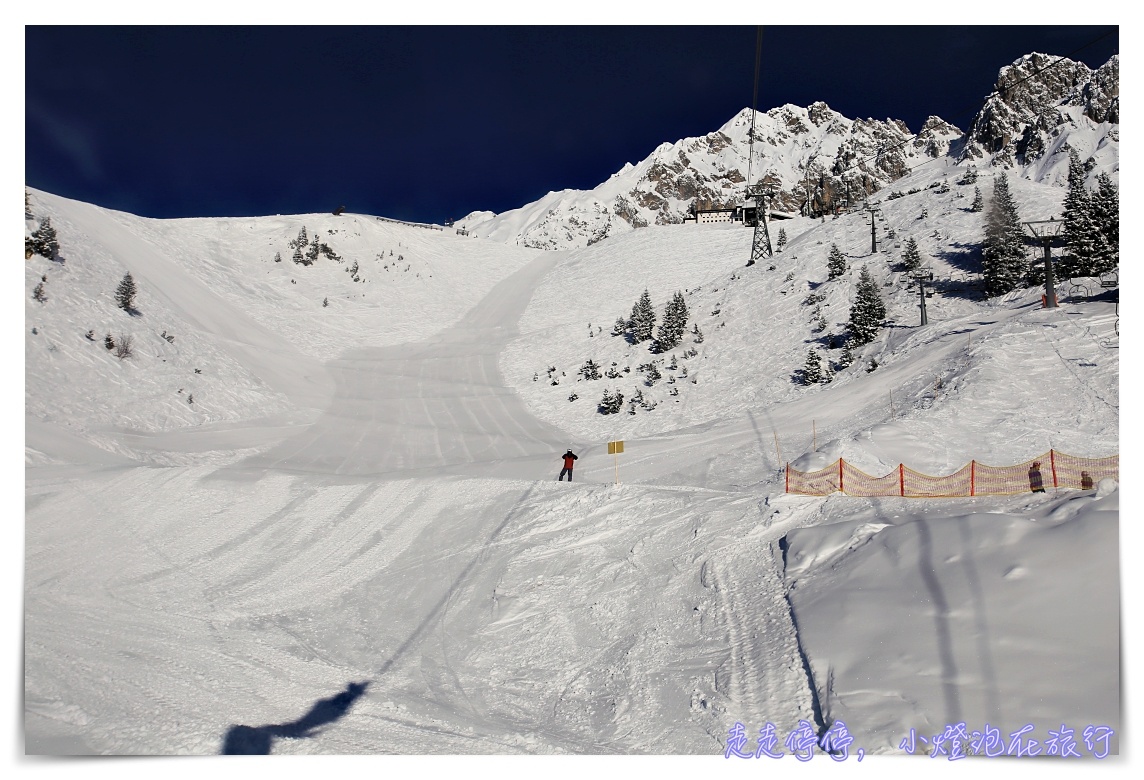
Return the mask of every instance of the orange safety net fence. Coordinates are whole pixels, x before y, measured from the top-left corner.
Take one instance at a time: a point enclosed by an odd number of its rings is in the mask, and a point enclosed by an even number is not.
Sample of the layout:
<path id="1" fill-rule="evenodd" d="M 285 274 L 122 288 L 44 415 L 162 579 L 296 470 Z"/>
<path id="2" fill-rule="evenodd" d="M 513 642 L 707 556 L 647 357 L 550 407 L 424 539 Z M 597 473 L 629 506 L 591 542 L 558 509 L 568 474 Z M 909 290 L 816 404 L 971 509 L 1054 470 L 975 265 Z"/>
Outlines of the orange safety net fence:
<path id="1" fill-rule="evenodd" d="M 920 498 L 965 497 L 987 495 L 1006 495 L 1042 491 L 1048 488 L 1091 489 L 1103 478 L 1119 479 L 1119 455 L 1099 458 L 1083 458 L 1051 450 L 1041 456 L 1012 466 L 991 466 L 973 461 L 952 474 L 944 476 L 927 475 L 900 464 L 897 469 L 882 477 L 867 474 L 841 459 L 821 470 L 806 473 L 786 466 L 786 493 L 822 496 L 839 491 L 855 497 L 878 497 L 895 496 Z"/>

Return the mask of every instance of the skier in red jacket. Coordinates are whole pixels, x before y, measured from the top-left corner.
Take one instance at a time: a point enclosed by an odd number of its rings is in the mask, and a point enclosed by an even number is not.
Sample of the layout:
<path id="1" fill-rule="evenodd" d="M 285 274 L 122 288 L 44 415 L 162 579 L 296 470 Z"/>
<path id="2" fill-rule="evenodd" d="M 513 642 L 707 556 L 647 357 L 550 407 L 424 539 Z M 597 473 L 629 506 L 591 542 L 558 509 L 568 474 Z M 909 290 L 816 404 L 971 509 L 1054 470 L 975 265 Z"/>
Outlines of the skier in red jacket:
<path id="1" fill-rule="evenodd" d="M 571 482 L 574 463 L 578 458 L 569 448 L 563 456 L 563 460 L 564 466 L 557 481 L 562 481 L 566 473 L 568 477 L 570 483 Z"/>

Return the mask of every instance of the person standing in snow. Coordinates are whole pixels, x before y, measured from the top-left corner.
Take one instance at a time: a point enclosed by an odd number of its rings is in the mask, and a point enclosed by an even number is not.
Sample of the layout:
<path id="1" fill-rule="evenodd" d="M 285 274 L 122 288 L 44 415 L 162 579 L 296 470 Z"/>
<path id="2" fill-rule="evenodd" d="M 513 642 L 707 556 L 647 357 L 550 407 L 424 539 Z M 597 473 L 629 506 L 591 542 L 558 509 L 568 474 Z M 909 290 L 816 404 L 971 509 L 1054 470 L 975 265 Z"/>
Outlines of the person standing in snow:
<path id="1" fill-rule="evenodd" d="M 574 454 L 570 448 L 569 448 L 563 456 L 563 460 L 564 466 L 559 476 L 558 481 L 562 481 L 566 473 L 570 483 L 572 480 L 572 476 L 574 461 L 578 459 L 578 456 Z"/>
<path id="2" fill-rule="evenodd" d="M 1029 469 L 1030 488 L 1033 493 L 1045 493 L 1042 476 L 1040 469 L 1040 462 L 1034 462 Z"/>

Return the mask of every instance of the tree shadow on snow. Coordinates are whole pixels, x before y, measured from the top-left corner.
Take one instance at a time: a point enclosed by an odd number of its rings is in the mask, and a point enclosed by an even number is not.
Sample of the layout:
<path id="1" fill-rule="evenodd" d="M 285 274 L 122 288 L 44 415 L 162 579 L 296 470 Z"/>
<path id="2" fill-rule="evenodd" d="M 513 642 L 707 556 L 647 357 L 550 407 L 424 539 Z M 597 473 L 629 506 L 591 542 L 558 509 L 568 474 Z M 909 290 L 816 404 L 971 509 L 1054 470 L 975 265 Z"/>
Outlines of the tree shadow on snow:
<path id="1" fill-rule="evenodd" d="M 363 695 L 370 682 L 354 683 L 350 682 L 345 689 L 332 697 L 318 700 L 302 717 L 293 722 L 253 727 L 242 725 L 231 726 L 225 737 L 221 755 L 269 755 L 275 738 L 301 739 L 314 737 L 321 733 L 320 727 L 333 723 L 343 717 L 354 702 Z"/>

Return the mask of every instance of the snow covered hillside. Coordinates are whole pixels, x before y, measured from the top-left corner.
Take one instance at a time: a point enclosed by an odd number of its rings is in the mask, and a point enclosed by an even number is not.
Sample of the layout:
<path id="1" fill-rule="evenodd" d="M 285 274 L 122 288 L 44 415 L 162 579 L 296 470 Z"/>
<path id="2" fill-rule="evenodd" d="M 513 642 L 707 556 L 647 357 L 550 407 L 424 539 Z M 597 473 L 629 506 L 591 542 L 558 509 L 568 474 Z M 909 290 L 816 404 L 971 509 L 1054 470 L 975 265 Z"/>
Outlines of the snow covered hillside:
<path id="1" fill-rule="evenodd" d="M 536 202 L 502 213 L 474 212 L 456 223 L 474 235 L 523 246 L 555 250 L 581 247 L 649 225 L 680 224 L 692 204 L 725 207 L 741 204 L 746 178 L 771 185 L 775 193 L 771 208 L 805 215 L 808 193 L 813 213 L 832 212 L 841 204 L 854 204 L 891 186 L 910 170 L 956 161 L 984 168 L 1016 169 L 1021 177 L 1040 183 L 1064 183 L 1070 147 L 1080 152 L 1093 178 L 1103 170 L 1119 180 L 1119 56 L 1094 71 L 1082 63 L 1034 52 L 1000 69 L 994 90 L 965 133 L 935 115 L 914 131 L 898 119 L 848 119 L 821 102 L 805 107 L 786 105 L 755 114 L 754 158 L 749 161 L 751 108 L 743 109 L 720 128 L 704 136 L 663 143 L 640 163 L 628 164 L 594 189 L 553 191 Z"/>
<path id="2" fill-rule="evenodd" d="M 583 230 L 542 249 L 511 245 L 525 223 L 486 222 L 488 237 L 410 226 L 359 214 L 153 221 L 30 190 L 27 232 L 50 222 L 58 234 L 59 259 L 32 254 L 25 261 L 24 724 L 27 752 L 51 754 L 639 754 L 752 755 L 769 723 L 784 754 L 809 748 L 788 737 L 850 734 L 849 756 L 899 754 L 913 734 L 917 753 L 954 750 L 958 735 L 995 729 L 1003 747 L 1066 751 L 1068 727 L 1082 757 L 1121 749 L 1119 489 L 1114 479 L 1080 490 L 937 499 L 818 497 L 785 493 L 784 465 L 807 471 L 845 461 L 877 477 L 903 464 L 930 475 L 948 474 L 972 460 L 1002 467 L 1050 450 L 1091 458 L 1119 453 L 1119 291 L 1094 279 L 1059 283 L 1060 309 L 1044 309 L 1035 286 L 986 299 L 981 279 L 984 214 L 971 207 L 977 189 L 992 197 L 991 170 L 941 153 L 868 198 L 872 210 L 771 222 L 774 258 L 748 267 L 752 232 L 737 225 L 655 224 L 588 244 Z M 656 352 L 624 322 L 646 289 L 659 327 L 673 298 L 688 309 L 679 343 Z M 848 351 L 842 338 L 863 266 L 887 307 L 872 342 Z M 1061 218 L 1065 181 L 1009 176 L 1022 221 Z M 924 327 L 901 261 L 910 238 L 935 276 Z M 1118 171 L 1117 147 L 1073 127 L 1068 145 L 1091 150 L 1099 170 Z M 834 373 L 830 382 L 801 382 L 812 349 Z M 116 291 L 129 271 L 138 290 L 130 307 L 117 306 Z M 556 482 L 565 448 L 578 454 L 571 484 Z M 846 266 L 832 278 L 827 265 L 835 248 Z"/>

